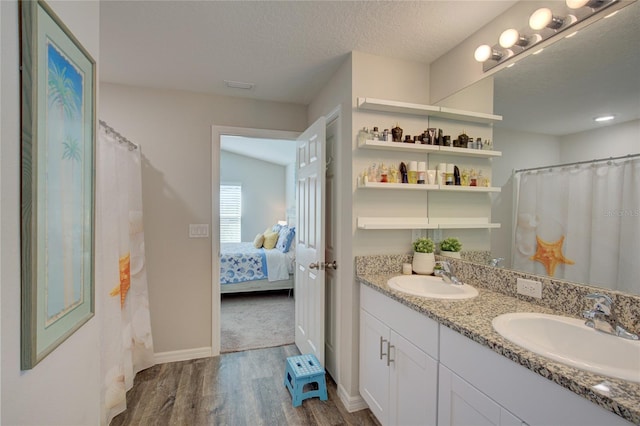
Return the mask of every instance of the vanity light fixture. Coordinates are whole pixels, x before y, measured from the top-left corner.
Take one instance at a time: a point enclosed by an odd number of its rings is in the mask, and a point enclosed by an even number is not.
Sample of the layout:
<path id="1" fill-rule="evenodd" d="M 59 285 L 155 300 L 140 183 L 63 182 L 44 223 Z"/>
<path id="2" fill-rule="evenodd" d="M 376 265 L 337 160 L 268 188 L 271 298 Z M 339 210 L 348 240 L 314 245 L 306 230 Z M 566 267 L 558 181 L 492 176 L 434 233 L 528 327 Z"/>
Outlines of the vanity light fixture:
<path id="1" fill-rule="evenodd" d="M 506 30 L 500 35 L 499 42 L 500 46 L 507 49 L 517 45 L 518 46 L 523 47 L 527 46 L 530 42 L 529 38 L 525 36 L 521 36 L 516 29 L 511 28 Z"/>
<path id="2" fill-rule="evenodd" d="M 597 122 L 604 122 L 613 120 L 616 117 L 613 115 L 602 115 L 604 116 L 599 116 L 594 118 L 594 121 Z"/>
<path id="3" fill-rule="evenodd" d="M 474 53 L 475 60 L 483 64 L 483 71 L 488 71 L 501 63 L 566 30 L 575 24 L 603 11 L 612 5 L 624 3 L 620 0 L 566 0 L 561 7 L 555 1 L 551 3 L 553 9 L 546 7 L 539 8 L 530 15 L 527 29 L 520 31 L 515 28 L 508 28 L 500 34 L 498 43 L 494 45 L 484 44 L 478 47 Z M 575 32 L 567 36 L 568 37 L 574 36 Z"/>
<path id="4" fill-rule="evenodd" d="M 552 11 L 548 8 L 541 8 L 537 10 L 530 16 L 529 23 L 530 28 L 534 30 L 541 30 L 545 28 L 550 28 L 556 30 L 561 28 L 565 23 L 566 19 L 553 15 Z"/>
<path id="5" fill-rule="evenodd" d="M 488 45 L 481 45 L 475 50 L 474 57 L 478 62 L 484 62 L 490 59 L 498 61 L 504 56 L 500 51 L 494 49 Z"/>
<path id="6" fill-rule="evenodd" d="M 598 8 L 608 1 L 606 0 L 566 0 L 566 4 L 569 8 L 574 9 L 579 9 L 583 7 Z"/>

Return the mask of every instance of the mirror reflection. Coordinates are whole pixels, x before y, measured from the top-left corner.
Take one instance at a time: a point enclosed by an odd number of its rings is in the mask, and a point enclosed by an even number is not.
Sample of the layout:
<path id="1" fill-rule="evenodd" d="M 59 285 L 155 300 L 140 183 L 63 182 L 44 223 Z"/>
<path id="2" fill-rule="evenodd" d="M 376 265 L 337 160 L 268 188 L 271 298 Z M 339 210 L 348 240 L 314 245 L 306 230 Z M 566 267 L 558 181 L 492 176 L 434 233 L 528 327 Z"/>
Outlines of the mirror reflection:
<path id="1" fill-rule="evenodd" d="M 502 223 L 501 229 L 491 231 L 491 256 L 506 258 L 506 267 L 526 272 L 566 279 L 640 295 L 640 188 L 640 157 L 595 162 L 591 160 L 640 154 L 640 4 L 637 2 L 620 10 L 616 15 L 596 22 L 571 37 L 560 40 L 537 55 L 531 55 L 494 75 L 494 112 L 504 116 L 503 122 L 494 126 L 494 144 L 504 155 L 493 162 L 493 182 L 503 190 L 493 201 L 492 220 Z M 613 120 L 600 122 L 593 119 L 612 114 Z"/>

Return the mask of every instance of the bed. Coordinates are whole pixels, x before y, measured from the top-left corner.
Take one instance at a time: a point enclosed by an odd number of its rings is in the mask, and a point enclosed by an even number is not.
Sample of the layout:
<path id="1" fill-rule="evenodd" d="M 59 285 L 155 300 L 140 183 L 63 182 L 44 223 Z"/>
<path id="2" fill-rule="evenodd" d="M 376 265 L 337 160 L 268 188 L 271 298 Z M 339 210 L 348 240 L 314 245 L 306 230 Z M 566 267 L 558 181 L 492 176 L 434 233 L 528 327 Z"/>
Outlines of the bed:
<path id="1" fill-rule="evenodd" d="M 293 278 L 295 258 L 295 250 L 291 247 L 285 254 L 277 248 L 269 249 L 255 247 L 253 242 L 243 242 L 239 243 L 221 243 L 220 270 L 220 285 L 221 293 L 232 293 L 289 289 L 295 287 Z"/>

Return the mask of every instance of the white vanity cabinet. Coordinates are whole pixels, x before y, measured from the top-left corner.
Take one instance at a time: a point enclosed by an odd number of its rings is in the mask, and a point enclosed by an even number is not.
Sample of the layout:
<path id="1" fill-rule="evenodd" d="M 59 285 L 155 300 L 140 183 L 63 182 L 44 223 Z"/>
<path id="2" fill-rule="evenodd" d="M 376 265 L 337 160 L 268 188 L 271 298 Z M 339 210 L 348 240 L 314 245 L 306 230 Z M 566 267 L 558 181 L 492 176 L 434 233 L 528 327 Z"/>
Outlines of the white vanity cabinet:
<path id="1" fill-rule="evenodd" d="M 448 328 L 440 325 L 440 373 L 438 426 L 443 426 L 468 424 L 535 425 L 627 426 L 631 424 L 621 417 L 550 381 Z M 465 416 L 469 416 L 474 421 L 469 422 Z"/>
<path id="2" fill-rule="evenodd" d="M 438 323 L 366 286 L 361 286 L 360 341 L 360 392 L 374 414 L 383 425 L 435 425 L 437 412 L 438 336 Z"/>
<path id="3" fill-rule="evenodd" d="M 522 426 L 526 424 L 504 408 L 441 364 L 439 370 L 439 389 L 438 426 L 464 426 L 468 425 L 483 426 Z"/>

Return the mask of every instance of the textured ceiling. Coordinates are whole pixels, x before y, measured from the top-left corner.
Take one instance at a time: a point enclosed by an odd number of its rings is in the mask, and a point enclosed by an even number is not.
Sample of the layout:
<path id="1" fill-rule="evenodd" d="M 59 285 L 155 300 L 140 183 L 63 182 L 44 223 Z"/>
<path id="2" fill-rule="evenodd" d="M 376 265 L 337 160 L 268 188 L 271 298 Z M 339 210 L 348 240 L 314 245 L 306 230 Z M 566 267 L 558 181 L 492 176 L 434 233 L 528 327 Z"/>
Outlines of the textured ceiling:
<path id="1" fill-rule="evenodd" d="M 556 135 L 571 134 L 607 125 L 593 122 L 593 117 L 605 114 L 616 114 L 616 120 L 606 124 L 614 124 L 640 118 L 640 2 L 636 2 L 613 16 L 596 22 L 569 39 L 562 39 L 539 54 L 530 56 L 516 64 L 513 68 L 505 69 L 495 75 L 494 85 L 495 93 L 494 107 L 496 114 L 502 114 L 504 119 L 500 126 L 537 133 Z"/>
<path id="2" fill-rule="evenodd" d="M 514 4 L 516 0 L 431 1 L 135 1 L 101 0 L 100 5 L 100 81 L 140 86 L 177 89 L 197 92 L 308 104 L 352 50 L 429 64 Z M 255 88 L 248 91 L 226 88 L 224 79 L 255 83 Z"/>

